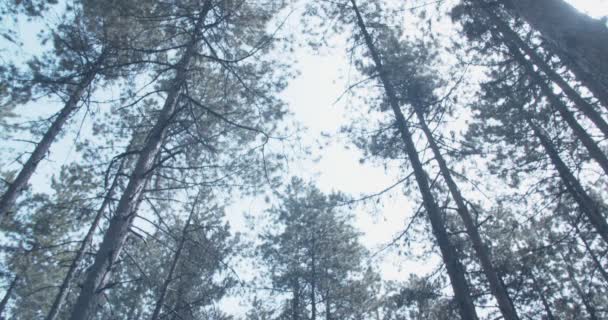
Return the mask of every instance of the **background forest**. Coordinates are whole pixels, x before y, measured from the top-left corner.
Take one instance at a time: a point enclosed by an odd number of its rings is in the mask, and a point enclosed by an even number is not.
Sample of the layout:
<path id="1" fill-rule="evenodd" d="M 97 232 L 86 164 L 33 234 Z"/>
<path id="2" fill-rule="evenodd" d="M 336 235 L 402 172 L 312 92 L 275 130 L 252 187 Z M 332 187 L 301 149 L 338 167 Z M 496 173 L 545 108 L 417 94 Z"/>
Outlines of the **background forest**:
<path id="1" fill-rule="evenodd" d="M 314 0 L 3 0 L 0 9 L 0 319 L 299 320 L 608 319 L 608 0 Z"/>

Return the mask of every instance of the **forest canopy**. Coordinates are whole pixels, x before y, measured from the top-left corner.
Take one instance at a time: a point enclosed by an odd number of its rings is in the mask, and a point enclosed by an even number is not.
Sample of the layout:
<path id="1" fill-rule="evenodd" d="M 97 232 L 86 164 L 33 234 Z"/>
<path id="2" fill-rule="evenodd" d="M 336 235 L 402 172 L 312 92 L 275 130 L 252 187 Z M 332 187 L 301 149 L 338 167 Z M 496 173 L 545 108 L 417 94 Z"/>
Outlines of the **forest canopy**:
<path id="1" fill-rule="evenodd" d="M 608 9 L 602 1 L 562 0 L 163 0 L 26 0 L 0 3 L 0 319 L 255 320 L 440 320 L 607 319 L 608 313 Z"/>

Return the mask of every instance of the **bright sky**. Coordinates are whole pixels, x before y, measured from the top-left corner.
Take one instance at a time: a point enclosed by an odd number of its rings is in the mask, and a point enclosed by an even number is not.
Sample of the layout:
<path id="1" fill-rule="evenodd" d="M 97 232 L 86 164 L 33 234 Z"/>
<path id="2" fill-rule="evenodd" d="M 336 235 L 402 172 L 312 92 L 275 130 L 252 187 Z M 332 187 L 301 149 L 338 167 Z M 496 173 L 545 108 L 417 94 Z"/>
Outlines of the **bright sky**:
<path id="1" fill-rule="evenodd" d="M 578 9 L 588 14 L 593 17 L 598 18 L 605 17 L 603 16 L 608 16 L 608 0 L 565 0 L 570 3 Z"/>

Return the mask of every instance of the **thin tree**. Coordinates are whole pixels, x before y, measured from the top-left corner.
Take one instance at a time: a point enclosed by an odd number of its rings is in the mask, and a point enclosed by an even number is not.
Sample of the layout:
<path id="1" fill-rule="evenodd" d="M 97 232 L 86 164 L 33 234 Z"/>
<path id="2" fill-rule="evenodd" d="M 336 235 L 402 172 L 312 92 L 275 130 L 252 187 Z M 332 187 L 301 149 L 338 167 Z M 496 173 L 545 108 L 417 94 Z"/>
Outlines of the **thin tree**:
<path id="1" fill-rule="evenodd" d="M 98 250 L 93 264 L 89 269 L 80 293 L 70 315 L 71 320 L 89 319 L 93 314 L 106 284 L 109 279 L 112 266 L 118 257 L 140 203 L 142 192 L 145 187 L 167 131 L 168 126 L 177 108 L 186 78 L 186 73 L 191 61 L 194 57 L 206 16 L 212 7 L 212 0 L 207 0 L 196 16 L 196 21 L 180 59 L 175 66 L 176 74 L 169 84 L 166 99 L 154 126 L 149 133 L 139 153 L 135 167 L 124 192 L 121 196 L 114 214 Z"/>
<path id="2" fill-rule="evenodd" d="M 597 128 L 603 133 L 605 137 L 608 137 L 608 124 L 604 119 L 601 113 L 597 111 L 593 105 L 586 100 L 560 75 L 544 60 L 540 56 L 540 55 L 527 44 L 521 38 L 515 31 L 492 10 L 491 10 L 481 1 L 477 1 L 486 14 L 490 19 L 502 36 L 503 41 L 507 41 L 522 50 L 541 71 L 547 76 L 549 80 L 556 84 L 585 116 L 596 125 Z"/>
<path id="3" fill-rule="evenodd" d="M 590 156 L 594 159 L 608 177 L 608 158 L 599 146 L 577 120 L 572 112 L 568 108 L 564 102 L 556 95 L 544 79 L 539 74 L 535 72 L 534 68 L 530 61 L 522 54 L 520 50 L 508 42 L 506 42 L 509 52 L 524 69 L 532 80 L 540 89 L 542 93 L 557 111 L 572 130 L 576 136 L 582 143 L 588 151 Z"/>
<path id="4" fill-rule="evenodd" d="M 103 60 L 104 55 L 102 54 L 84 70 L 80 80 L 71 88 L 71 92 L 67 101 L 52 123 L 34 149 L 15 178 L 9 185 L 6 191 L 0 198 L 0 222 L 9 214 L 12 207 L 20 194 L 26 187 L 29 180 L 34 173 L 38 165 L 44 158 L 50 150 L 51 146 L 72 114 L 77 110 L 83 96 L 95 78 L 98 70 Z"/>
<path id="5" fill-rule="evenodd" d="M 598 233 L 607 244 L 608 242 L 608 224 L 602 215 L 598 205 L 588 194 L 562 159 L 553 144 L 543 131 L 535 124 L 529 114 L 522 110 L 525 115 L 525 120 L 528 125 L 533 131 L 535 136 L 540 142 L 559 174 L 567 189 L 579 206 L 579 207 L 587 217 Z"/>
<path id="6" fill-rule="evenodd" d="M 64 278 L 54 299 L 50 309 L 45 319 L 48 320 L 55 320 L 57 317 L 65 301 L 77 271 L 92 240 L 95 232 L 98 228 L 102 218 L 106 210 L 110 204 L 114 195 L 115 190 L 118 185 L 118 179 L 123 169 L 126 159 L 123 157 L 118 167 L 115 175 L 103 198 L 102 202 L 97 210 L 89 228 L 85 236 L 82 240 L 72 260 Z"/>
<path id="7" fill-rule="evenodd" d="M 519 319 L 516 310 L 505 286 L 493 263 L 491 252 L 482 239 L 477 226 L 471 214 L 459 188 L 452 176 L 451 172 L 431 131 L 427 124 L 422 111 L 422 106 L 418 98 L 412 104 L 422 130 L 426 137 L 435 159 L 439 166 L 440 171 L 457 206 L 457 211 L 462 220 L 468 235 L 471 241 L 477 257 L 481 263 L 483 271 L 490 285 L 490 289 L 497 301 L 501 312 L 504 318 L 514 320 Z"/>
<path id="8" fill-rule="evenodd" d="M 19 275 L 15 275 L 9 285 L 3 297 L 0 301 L 0 319 L 2 319 L 2 313 L 3 315 L 14 290 L 18 283 L 20 279 Z"/>
<path id="9" fill-rule="evenodd" d="M 462 318 L 476 320 L 478 318 L 465 275 L 465 270 L 458 257 L 455 249 L 451 243 L 438 205 L 434 198 L 429 185 L 428 177 L 419 158 L 408 124 L 400 108 L 397 96 L 385 70 L 382 61 L 355 1 L 350 0 L 356 17 L 357 25 L 363 37 L 374 63 L 391 108 L 395 116 L 397 127 L 405 144 L 406 153 L 413 168 L 415 177 L 423 199 L 423 203 L 430 220 L 433 232 L 435 236 L 450 278 L 456 301 Z"/>
<path id="10" fill-rule="evenodd" d="M 185 243 L 187 239 L 187 232 L 196 209 L 196 207 L 198 204 L 198 197 L 194 201 L 192 205 L 192 209 L 188 216 L 183 228 L 170 266 L 165 279 L 160 289 L 159 297 L 156 302 L 154 310 L 150 319 L 152 320 L 156 320 L 160 318 L 161 313 L 169 287 L 171 283 L 174 279 L 174 273 L 180 260 Z"/>
<path id="11" fill-rule="evenodd" d="M 571 5 L 564 0 L 502 0 L 508 8 L 512 9 L 538 31 L 560 52 L 566 57 L 566 61 L 575 65 L 579 74 L 584 76 L 578 80 L 587 83 L 595 82 L 598 84 L 589 86 L 596 96 L 601 99 L 607 108 L 605 97 L 608 87 L 608 62 L 606 58 L 608 54 L 608 29 L 604 22 L 592 18 L 578 11 Z"/>

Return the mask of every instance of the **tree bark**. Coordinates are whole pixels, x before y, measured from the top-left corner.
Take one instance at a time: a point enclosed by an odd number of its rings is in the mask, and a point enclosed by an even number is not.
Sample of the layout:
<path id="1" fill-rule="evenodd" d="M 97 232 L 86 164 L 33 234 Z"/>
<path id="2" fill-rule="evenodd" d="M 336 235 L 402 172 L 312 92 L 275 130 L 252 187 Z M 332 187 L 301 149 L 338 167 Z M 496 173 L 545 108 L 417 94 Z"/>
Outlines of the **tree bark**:
<path id="1" fill-rule="evenodd" d="M 36 170 L 37 166 L 49 151 L 51 146 L 72 114 L 78 109 L 78 105 L 84 93 L 94 79 L 97 74 L 95 69 L 88 71 L 71 93 L 69 98 L 41 139 L 15 178 L 10 184 L 5 192 L 0 199 L 0 222 L 10 214 L 12 208 L 21 192 L 25 189 L 31 177 Z"/>
<path id="2" fill-rule="evenodd" d="M 580 69 L 591 76 L 595 82 L 601 83 L 604 88 L 608 88 L 608 39 L 608 29 L 605 24 L 578 11 L 564 0 L 503 0 L 509 7 L 513 9 L 556 48 L 561 51 Z"/>
<path id="3" fill-rule="evenodd" d="M 326 291 L 325 300 L 325 320 L 331 320 L 331 305 L 328 291 Z"/>
<path id="4" fill-rule="evenodd" d="M 589 301 L 587 296 L 580 286 L 578 281 L 576 280 L 574 272 L 571 261 L 564 256 L 561 252 L 560 255 L 564 261 L 566 265 L 566 269 L 568 274 L 568 277 L 572 285 L 579 296 L 585 307 L 585 309 L 589 314 L 589 319 L 594 320 L 599 320 L 596 314 L 595 308 Z"/>
<path id="5" fill-rule="evenodd" d="M 550 305 L 545 296 L 537 280 L 532 271 L 531 270 L 530 274 L 533 284 L 535 290 L 539 296 L 543 305 L 548 320 L 556 320 L 551 310 L 551 309 Z"/>
<path id="6" fill-rule="evenodd" d="M 591 156 L 603 170 L 608 177 L 608 159 L 601 149 L 593 139 L 580 124 L 572 113 L 564 103 L 553 91 L 541 77 L 534 70 L 532 65 L 519 50 L 509 43 L 506 43 L 515 58 L 525 69 L 528 75 L 532 78 L 533 82 L 539 86 L 543 94 L 548 100 L 557 110 L 561 116 L 572 130 L 576 136 L 583 144 Z"/>
<path id="7" fill-rule="evenodd" d="M 580 81 L 594 96 L 607 111 L 608 109 L 608 84 L 604 84 L 599 82 L 600 81 L 595 80 L 593 76 L 586 72 L 575 63 L 572 59 L 562 52 L 554 47 L 545 43 L 545 47 L 549 50 L 557 54 L 562 61 L 574 75 L 578 81 Z"/>
<path id="8" fill-rule="evenodd" d="M 174 313 L 173 314 L 172 320 L 186 320 L 186 319 L 190 320 L 190 317 L 187 317 L 186 314 L 188 308 L 188 304 L 185 300 L 184 294 L 183 287 L 179 286 L 176 295 L 176 300 L 170 313 Z"/>
<path id="9" fill-rule="evenodd" d="M 126 188 L 119 201 L 114 215 L 111 220 L 95 258 L 94 263 L 89 269 L 81 291 L 71 313 L 70 320 L 89 320 L 93 315 L 106 283 L 109 279 L 113 265 L 119 255 L 130 228 L 140 202 L 141 196 L 155 163 L 155 159 L 160 151 L 162 143 L 166 135 L 168 126 L 176 110 L 183 86 L 186 80 L 187 69 L 195 53 L 198 34 L 202 28 L 204 19 L 211 8 L 211 1 L 207 0 L 204 5 L 193 29 L 192 36 L 180 60 L 177 64 L 175 77 L 171 82 L 167 97 L 155 124 L 149 133 L 141 150 L 134 169 Z"/>
<path id="10" fill-rule="evenodd" d="M 587 241 L 584 237 L 576 223 L 571 221 L 571 225 L 575 228 L 577 234 L 583 243 L 586 250 L 589 254 L 594 262 L 594 263 L 602 276 L 607 285 L 608 283 L 608 272 L 605 270 L 600 261 L 596 255 L 592 250 L 591 247 Z"/>
<path id="11" fill-rule="evenodd" d="M 569 192 L 601 237 L 608 243 L 608 224 L 602 215 L 598 206 L 594 200 L 588 195 L 578 180 L 562 160 L 557 151 L 550 140 L 532 120 L 529 115 L 526 115 L 526 121 L 545 150 Z"/>
<path id="12" fill-rule="evenodd" d="M 192 209 L 182 230 L 181 238 L 180 239 L 172 262 L 166 278 L 163 284 L 154 310 L 150 320 L 157 320 L 159 319 L 169 286 L 173 279 L 173 275 L 180 259 L 183 248 L 187 238 L 187 228 L 189 227 L 190 223 L 195 211 L 197 199 L 193 205 Z"/>
<path id="13" fill-rule="evenodd" d="M 141 316 L 142 310 L 142 306 L 136 303 L 133 303 L 127 315 L 126 320 L 139 320 Z M 141 299 L 142 292 L 146 289 L 144 285 L 140 282 L 138 282 L 137 287 L 134 291 L 135 293 L 135 297 L 136 297 L 135 301 Z"/>
<path id="14" fill-rule="evenodd" d="M 490 289 L 497 301 L 501 312 L 504 318 L 508 320 L 519 320 L 517 312 L 501 279 L 493 265 L 491 253 L 480 236 L 479 231 L 472 217 L 459 188 L 453 178 L 450 170 L 424 118 L 421 106 L 419 101 L 412 103 L 420 125 L 426 137 L 430 147 L 437 162 L 441 173 L 457 206 L 457 211 L 463 221 L 467 233 L 472 242 L 472 244 L 478 259 L 480 260 L 483 271 L 490 285 Z"/>
<path id="15" fill-rule="evenodd" d="M 88 246 L 90 243 L 105 211 L 109 204 L 115 189 L 118 183 L 118 177 L 123 167 L 125 160 L 123 159 L 119 165 L 117 173 L 114 177 L 112 182 L 89 228 L 77 251 L 75 256 L 72 261 L 64 279 L 54 300 L 50 310 L 45 320 L 55 320 L 64 303 L 77 269 L 80 264 Z"/>
<path id="16" fill-rule="evenodd" d="M 454 294 L 462 319 L 473 320 L 477 320 L 478 318 L 470 293 L 465 274 L 465 270 L 458 257 L 455 249 L 451 243 L 439 208 L 433 196 L 428 182 L 428 178 L 420 160 L 406 120 L 401 110 L 394 90 L 383 67 L 382 62 L 357 6 L 355 0 L 351 0 L 357 23 L 375 65 L 377 69 L 388 100 L 396 119 L 396 123 L 399 131 L 405 144 L 405 150 L 412 165 L 417 183 L 423 198 L 423 204 L 426 210 L 444 262 L 450 279 Z"/>
<path id="17" fill-rule="evenodd" d="M 299 305 L 300 297 L 300 291 L 298 279 L 293 280 L 293 291 L 292 312 L 292 316 L 293 320 L 299 320 L 299 315 L 300 303 Z"/>
<path id="18" fill-rule="evenodd" d="M 4 296 L 0 302 L 0 319 L 4 319 L 1 317 L 4 312 L 12 294 L 20 278 L 19 275 L 16 275 L 11 282 Z"/>
<path id="19" fill-rule="evenodd" d="M 314 233 L 317 230 L 313 230 L 312 240 L 311 245 L 311 277 L 310 281 L 311 287 L 311 292 L 310 296 L 311 300 L 311 320 L 316 320 L 316 294 L 315 290 L 316 284 L 316 279 L 317 275 L 316 275 L 315 246 L 315 242 Z"/>
<path id="20" fill-rule="evenodd" d="M 522 50 L 541 71 L 547 75 L 548 79 L 557 85 L 583 114 L 608 138 L 608 124 L 600 113 L 586 100 L 560 75 L 552 68 L 527 44 L 521 39 L 519 35 L 515 32 L 499 17 L 492 11 L 483 5 L 484 10 L 493 22 L 499 31 L 503 36 L 503 41 L 508 42 Z"/>

